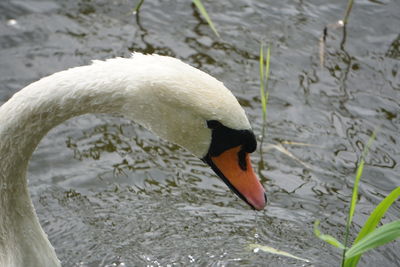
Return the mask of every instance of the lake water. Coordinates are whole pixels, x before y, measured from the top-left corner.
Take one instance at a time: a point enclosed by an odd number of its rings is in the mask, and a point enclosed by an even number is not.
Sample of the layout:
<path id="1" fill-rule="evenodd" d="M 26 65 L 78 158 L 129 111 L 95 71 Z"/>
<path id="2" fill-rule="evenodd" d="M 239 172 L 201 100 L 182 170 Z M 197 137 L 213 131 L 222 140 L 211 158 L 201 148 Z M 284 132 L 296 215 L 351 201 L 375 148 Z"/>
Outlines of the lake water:
<path id="1" fill-rule="evenodd" d="M 125 0 L 80 0 L 74 1 L 52 0 L 1 0 L 0 7 L 0 105 L 8 100 L 15 92 L 39 78 L 70 67 L 87 64 L 93 59 L 104 59 L 117 56 L 128 56 L 134 51 L 174 56 L 215 76 L 231 89 L 245 109 L 257 136 L 261 133 L 262 117 L 259 93 L 258 57 L 260 41 L 272 46 L 270 93 L 264 153 L 254 152 L 252 160 L 268 193 L 268 207 L 263 211 L 256 213 L 229 191 L 207 166 L 183 149 L 162 140 L 136 124 L 123 118 L 104 115 L 86 115 L 68 121 L 52 130 L 43 140 L 33 156 L 28 173 L 31 194 L 42 225 L 64 266 L 340 266 L 340 252 L 316 238 L 312 232 L 315 219 L 321 219 L 321 230 L 342 240 L 355 172 L 362 150 L 376 126 L 381 127 L 367 159 L 360 187 L 359 202 L 351 230 L 352 239 L 371 211 L 391 190 L 400 185 L 400 1 L 356 0 L 346 30 L 329 26 L 326 42 L 324 67 L 320 63 L 320 40 L 324 26 L 341 20 L 348 1 L 203 1 L 221 36 L 220 40 L 215 36 L 190 1 L 145 1 L 139 16 L 131 14 L 136 2 Z M 400 266 L 400 243 L 396 241 L 367 253 L 362 257 L 360 266 Z M 255 253 L 248 248 L 249 243 L 258 243 L 286 251 L 311 261 L 310 263 L 262 252 Z M 399 218 L 400 206 L 398 201 L 387 213 L 382 222 L 386 223 Z M 294 159 L 276 149 L 279 144 L 290 152 Z"/>

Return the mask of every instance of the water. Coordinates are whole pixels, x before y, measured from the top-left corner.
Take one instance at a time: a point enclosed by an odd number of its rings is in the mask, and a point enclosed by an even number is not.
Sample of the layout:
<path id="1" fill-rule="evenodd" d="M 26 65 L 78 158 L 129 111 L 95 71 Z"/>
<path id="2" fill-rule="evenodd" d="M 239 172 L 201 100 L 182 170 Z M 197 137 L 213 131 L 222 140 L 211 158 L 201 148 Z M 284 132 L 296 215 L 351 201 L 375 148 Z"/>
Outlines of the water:
<path id="1" fill-rule="evenodd" d="M 267 190 L 269 203 L 265 211 L 256 213 L 235 197 L 207 166 L 181 148 L 163 141 L 137 125 L 123 118 L 103 115 L 88 115 L 70 120 L 52 130 L 44 139 L 33 156 L 29 170 L 30 191 L 41 222 L 64 266 L 183 266 L 187 265 L 214 266 L 339 266 L 340 252 L 314 237 L 312 230 L 314 220 L 321 219 L 321 230 L 343 240 L 344 225 L 357 161 L 366 142 L 376 126 L 381 128 L 368 156 L 360 188 L 360 196 L 352 230 L 352 238 L 377 203 L 399 184 L 400 103 L 400 68 L 399 1 L 356 1 L 344 37 L 343 29 L 330 29 L 327 38 L 325 68 L 320 68 L 319 41 L 323 27 L 342 18 L 347 1 L 331 3 L 315 1 L 206 1 L 205 5 L 222 37 L 217 39 L 189 1 L 145 1 L 138 18 L 131 14 L 136 2 L 123 0 L 31 1 L 1 0 L 0 5 L 0 104 L 4 102 L 22 87 L 48 74 L 74 66 L 88 64 L 90 60 L 129 55 L 132 51 L 151 52 L 175 56 L 217 77 L 231 89 L 245 108 L 256 134 L 262 130 L 262 118 L 258 87 L 258 53 L 260 40 L 272 46 L 270 96 L 265 154 L 253 153 L 253 161 Z M 365 254 L 359 266 L 400 266 L 400 245 L 397 241 Z M 254 242 L 280 249 L 310 260 L 311 264 L 292 259 L 249 250 L 246 245 Z M 293 159 L 275 149 L 267 149 L 269 144 L 278 144 L 284 141 L 301 142 L 310 146 L 282 145 L 299 160 Z M 388 222 L 399 218 L 400 206 L 397 202 L 387 213 L 383 221 Z"/>

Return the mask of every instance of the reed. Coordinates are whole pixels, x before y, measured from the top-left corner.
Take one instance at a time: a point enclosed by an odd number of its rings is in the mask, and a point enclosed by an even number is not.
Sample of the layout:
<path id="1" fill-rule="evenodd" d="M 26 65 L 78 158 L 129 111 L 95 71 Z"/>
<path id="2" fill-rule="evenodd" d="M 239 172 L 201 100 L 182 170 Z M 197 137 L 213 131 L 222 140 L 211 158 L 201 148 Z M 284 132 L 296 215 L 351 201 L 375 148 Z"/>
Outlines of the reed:
<path id="1" fill-rule="evenodd" d="M 344 44 L 346 32 L 346 26 L 348 22 L 348 19 L 354 3 L 354 0 L 349 0 L 347 4 L 347 5 L 344 16 L 342 20 L 338 20 L 336 23 L 332 23 L 325 26 L 323 30 L 322 34 L 319 40 L 319 51 L 320 65 L 322 69 L 324 67 L 325 57 L 325 50 L 326 42 L 328 34 L 328 29 L 330 30 L 332 29 L 343 28 L 343 37 L 342 44 Z"/>
<path id="2" fill-rule="evenodd" d="M 267 109 L 268 99 L 269 95 L 268 84 L 270 73 L 270 60 L 271 52 L 270 45 L 268 46 L 267 51 L 266 57 L 264 57 L 264 50 L 262 42 L 260 46 L 259 60 L 259 64 L 260 84 L 260 94 L 262 109 L 263 119 L 262 134 L 261 132 L 262 136 L 261 147 L 265 134 L 265 129 L 267 117 Z M 265 68 L 265 73 L 264 71 Z"/>
<path id="3" fill-rule="evenodd" d="M 139 12 L 142 5 L 144 1 L 145 0 L 140 0 L 134 9 L 134 14 L 137 14 Z"/>
<path id="4" fill-rule="evenodd" d="M 210 27 L 217 37 L 221 37 L 220 36 L 217 30 L 207 12 L 204 6 L 201 1 L 202 0 L 192 0 L 193 4 L 197 7 L 200 13 L 204 18 L 206 20 Z"/>
<path id="5" fill-rule="evenodd" d="M 349 16 L 352 9 L 354 0 L 349 0 L 346 8 L 345 14 L 343 20 L 343 24 L 346 25 L 348 21 Z"/>

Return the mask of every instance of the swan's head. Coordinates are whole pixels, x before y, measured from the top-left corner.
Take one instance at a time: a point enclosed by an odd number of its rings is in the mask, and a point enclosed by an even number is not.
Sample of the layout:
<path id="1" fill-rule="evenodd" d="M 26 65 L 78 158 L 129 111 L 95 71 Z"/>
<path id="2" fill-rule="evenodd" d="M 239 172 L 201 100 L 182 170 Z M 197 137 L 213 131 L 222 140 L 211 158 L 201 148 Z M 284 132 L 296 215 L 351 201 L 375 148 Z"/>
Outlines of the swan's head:
<path id="1" fill-rule="evenodd" d="M 207 152 L 202 160 L 208 164 L 223 181 L 227 184 L 230 189 L 253 208 L 259 210 L 263 209 L 266 203 L 266 195 L 264 190 L 253 170 L 250 159 L 250 154 L 256 150 L 257 144 L 255 136 L 251 129 L 233 129 L 226 126 L 221 122 L 216 120 L 208 120 L 207 125 L 211 132 L 211 142 Z"/>
<path id="2" fill-rule="evenodd" d="M 162 137 L 187 149 L 208 164 L 230 189 L 253 208 L 259 210 L 263 209 L 266 203 L 265 191 L 252 168 L 249 155 L 256 150 L 257 143 L 248 120 L 243 109 L 230 91 L 220 82 L 211 76 L 174 58 L 154 55 L 134 54 L 130 60 L 133 64 L 125 68 L 133 70 L 132 74 L 135 78 L 130 83 L 131 88 L 126 89 L 132 94 L 133 103 L 128 101 L 125 105 L 125 114 L 132 114 L 133 119 Z"/>

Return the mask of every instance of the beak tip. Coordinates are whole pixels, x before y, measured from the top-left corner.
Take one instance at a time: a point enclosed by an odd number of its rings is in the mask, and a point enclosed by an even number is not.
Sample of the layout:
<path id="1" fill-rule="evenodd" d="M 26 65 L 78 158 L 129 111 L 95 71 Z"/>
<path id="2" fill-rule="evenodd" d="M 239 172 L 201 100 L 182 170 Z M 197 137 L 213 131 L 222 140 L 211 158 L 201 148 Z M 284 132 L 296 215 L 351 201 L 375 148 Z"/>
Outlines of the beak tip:
<path id="1" fill-rule="evenodd" d="M 259 201 L 250 201 L 252 208 L 253 208 L 258 211 L 263 210 L 265 207 L 267 203 L 267 196 L 265 192 L 263 194 L 262 200 L 261 198 Z"/>

